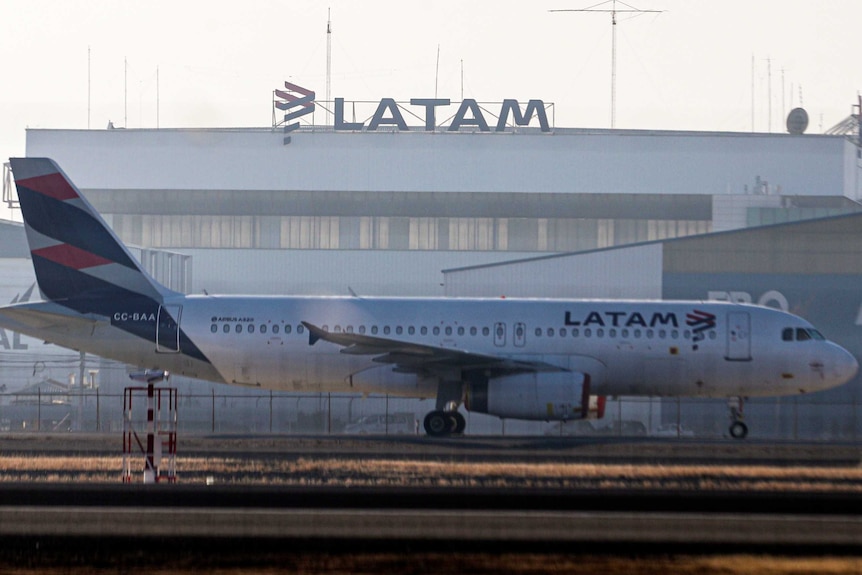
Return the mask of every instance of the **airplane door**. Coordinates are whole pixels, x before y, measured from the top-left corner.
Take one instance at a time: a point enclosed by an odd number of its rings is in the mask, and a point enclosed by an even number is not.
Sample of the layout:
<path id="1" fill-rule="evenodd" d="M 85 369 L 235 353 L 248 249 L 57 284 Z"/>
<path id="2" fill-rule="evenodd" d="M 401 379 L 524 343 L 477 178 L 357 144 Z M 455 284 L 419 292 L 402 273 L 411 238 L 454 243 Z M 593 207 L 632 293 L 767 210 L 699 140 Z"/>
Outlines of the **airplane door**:
<path id="1" fill-rule="evenodd" d="M 501 322 L 497 322 L 494 327 L 494 345 L 498 347 L 503 347 L 506 343 L 506 324 Z"/>
<path id="2" fill-rule="evenodd" d="M 727 317 L 727 350 L 726 359 L 730 361 L 751 361 L 750 325 L 750 315 L 746 312 L 730 312 Z"/>
<path id="3" fill-rule="evenodd" d="M 156 351 L 159 353 L 178 353 L 180 350 L 179 337 L 179 324 L 182 310 L 182 306 L 174 305 L 167 305 L 159 307 L 156 330 L 156 342 L 157 346 Z"/>
<path id="4" fill-rule="evenodd" d="M 517 347 L 524 347 L 526 342 L 526 325 L 522 322 L 517 322 L 514 327 L 514 345 Z"/>

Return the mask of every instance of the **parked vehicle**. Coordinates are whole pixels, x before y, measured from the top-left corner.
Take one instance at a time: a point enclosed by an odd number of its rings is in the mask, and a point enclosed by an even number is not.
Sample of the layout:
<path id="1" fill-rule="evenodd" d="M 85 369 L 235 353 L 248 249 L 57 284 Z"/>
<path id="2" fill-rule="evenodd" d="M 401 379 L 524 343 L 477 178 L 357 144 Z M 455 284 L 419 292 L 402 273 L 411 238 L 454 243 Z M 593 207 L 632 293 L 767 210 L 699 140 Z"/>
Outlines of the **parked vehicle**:
<path id="1" fill-rule="evenodd" d="M 394 414 L 376 414 L 364 416 L 352 423 L 345 426 L 344 433 L 357 435 L 368 434 L 412 434 L 416 433 L 416 420 L 414 415 L 410 413 L 396 413 Z"/>
<path id="2" fill-rule="evenodd" d="M 679 424 L 673 423 L 659 425 L 651 434 L 652 436 L 661 437 L 694 437 L 695 433 L 691 430 Z"/>

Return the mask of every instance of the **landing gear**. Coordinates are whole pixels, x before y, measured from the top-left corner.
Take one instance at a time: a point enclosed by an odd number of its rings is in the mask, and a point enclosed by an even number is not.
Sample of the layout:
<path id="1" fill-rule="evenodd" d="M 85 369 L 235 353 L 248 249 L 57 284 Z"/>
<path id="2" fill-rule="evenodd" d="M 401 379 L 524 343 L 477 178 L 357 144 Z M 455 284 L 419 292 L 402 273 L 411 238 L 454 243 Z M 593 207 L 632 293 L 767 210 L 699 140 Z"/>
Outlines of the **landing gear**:
<path id="1" fill-rule="evenodd" d="M 731 436 L 735 439 L 743 439 L 747 436 L 748 430 L 747 425 L 740 421 L 736 421 L 731 424 L 729 429 Z"/>
<path id="2" fill-rule="evenodd" d="M 450 411 L 436 410 L 427 414 L 424 420 L 424 427 L 428 435 L 434 437 L 445 437 L 454 434 L 462 434 L 466 426 L 466 421 L 463 415 L 456 411 Z"/>
<path id="3" fill-rule="evenodd" d="M 743 409 L 744 405 L 744 401 L 742 397 L 738 397 L 736 398 L 731 398 L 728 403 L 730 411 L 731 418 L 733 421 L 730 426 L 729 431 L 730 435 L 735 439 L 746 439 L 748 432 L 748 426 L 742 421 L 744 416 Z"/>
<path id="4" fill-rule="evenodd" d="M 466 421 L 463 415 L 456 411 L 463 401 L 464 389 L 462 381 L 454 379 L 450 380 L 442 379 L 438 381 L 438 389 L 436 403 L 436 409 L 425 416 L 424 427 L 427 434 L 432 437 L 445 437 L 455 434 L 462 434 L 466 427 Z"/>

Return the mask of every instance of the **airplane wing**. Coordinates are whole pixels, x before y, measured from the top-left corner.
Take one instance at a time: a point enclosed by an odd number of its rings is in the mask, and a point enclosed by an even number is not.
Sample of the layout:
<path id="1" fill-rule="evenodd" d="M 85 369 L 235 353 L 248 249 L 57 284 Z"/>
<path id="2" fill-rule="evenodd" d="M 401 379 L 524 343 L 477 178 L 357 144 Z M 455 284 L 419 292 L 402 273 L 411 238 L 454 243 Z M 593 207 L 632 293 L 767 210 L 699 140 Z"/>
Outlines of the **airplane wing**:
<path id="1" fill-rule="evenodd" d="M 333 333 L 307 322 L 301 322 L 309 331 L 309 346 L 321 340 L 342 346 L 341 353 L 355 355 L 376 355 L 372 361 L 384 364 L 393 364 L 393 371 L 401 373 L 432 373 L 450 370 L 454 368 L 465 370 L 488 370 L 495 376 L 519 373 L 536 372 L 554 372 L 567 371 L 561 367 L 542 362 L 521 360 L 500 356 L 471 352 L 465 350 L 440 347 L 366 335 L 350 333 Z"/>

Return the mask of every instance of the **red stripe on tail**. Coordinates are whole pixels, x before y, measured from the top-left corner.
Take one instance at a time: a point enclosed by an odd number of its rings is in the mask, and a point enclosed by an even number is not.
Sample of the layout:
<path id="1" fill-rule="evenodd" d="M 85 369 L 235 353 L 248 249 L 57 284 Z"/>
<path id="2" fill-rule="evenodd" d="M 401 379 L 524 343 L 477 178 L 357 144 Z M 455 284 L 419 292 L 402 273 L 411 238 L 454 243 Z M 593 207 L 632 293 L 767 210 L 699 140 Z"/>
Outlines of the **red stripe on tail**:
<path id="1" fill-rule="evenodd" d="M 31 252 L 33 256 L 38 256 L 64 266 L 79 270 L 112 263 L 112 261 L 102 257 L 80 249 L 68 244 L 61 244 L 41 249 Z"/>
<path id="2" fill-rule="evenodd" d="M 59 172 L 46 175 L 34 177 L 18 181 L 17 185 L 25 187 L 35 192 L 63 201 L 79 197 L 77 192 Z"/>

